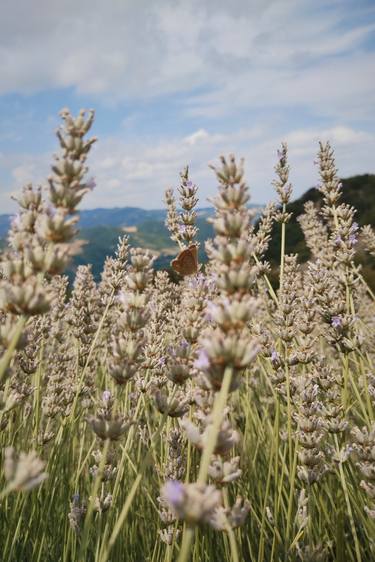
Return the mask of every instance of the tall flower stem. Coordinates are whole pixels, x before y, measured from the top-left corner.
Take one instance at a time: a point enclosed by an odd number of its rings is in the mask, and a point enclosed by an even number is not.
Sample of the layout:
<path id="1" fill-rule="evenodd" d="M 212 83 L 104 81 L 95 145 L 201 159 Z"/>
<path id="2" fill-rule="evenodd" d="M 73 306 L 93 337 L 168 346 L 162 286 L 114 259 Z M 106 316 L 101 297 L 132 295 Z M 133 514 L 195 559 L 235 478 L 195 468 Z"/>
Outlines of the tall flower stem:
<path id="1" fill-rule="evenodd" d="M 9 346 L 0 361 L 0 383 L 1 383 L 6 374 L 8 368 L 15 350 L 22 334 L 22 332 L 27 320 L 27 316 L 21 316 L 17 323 L 15 332 Z"/>
<path id="2" fill-rule="evenodd" d="M 279 283 L 280 289 L 282 289 L 284 270 L 285 257 L 286 239 L 286 223 L 284 219 L 281 226 L 281 240 L 280 261 L 280 279 Z M 286 211 L 286 205 L 284 202 L 283 207 L 283 215 L 285 215 Z"/>
<path id="3" fill-rule="evenodd" d="M 212 413 L 212 419 L 213 419 L 206 445 L 203 450 L 200 465 L 197 482 L 199 484 L 204 484 L 206 483 L 210 461 L 216 447 L 217 439 L 220 429 L 232 379 L 233 373 L 233 368 L 228 366 L 225 370 L 222 385 L 220 390 L 216 396 Z M 187 526 L 184 533 L 180 553 L 178 558 L 178 562 L 188 562 L 192 543 L 194 534 L 194 530 Z"/>
<path id="4" fill-rule="evenodd" d="M 208 470 L 212 454 L 213 454 L 215 449 L 224 411 L 226 405 L 233 374 L 233 368 L 228 366 L 225 370 L 224 376 L 221 388 L 215 399 L 212 415 L 213 420 L 208 437 L 207 443 L 203 451 L 201 459 L 197 482 L 200 484 L 205 484 L 207 479 Z"/>
<path id="5" fill-rule="evenodd" d="M 102 562 L 106 562 L 115 543 L 127 516 L 135 496 L 146 470 L 153 460 L 153 450 L 156 443 L 160 436 L 168 416 L 168 407 L 161 420 L 159 427 L 152 437 L 150 447 L 140 469 L 136 478 L 126 499 L 108 542 L 105 546 L 102 547 L 99 560 Z M 174 393 L 172 393 L 170 401 L 173 402 Z"/>
<path id="6" fill-rule="evenodd" d="M 74 421 L 74 416 L 75 414 L 79 396 L 84 384 L 84 378 L 88 367 L 95 349 L 96 344 L 109 311 L 110 307 L 113 302 L 114 294 L 114 290 L 113 290 L 108 300 L 107 304 L 97 328 L 95 335 L 91 344 L 87 358 L 84 366 L 81 373 L 74 399 L 70 414 L 70 419 Z"/>
<path id="7" fill-rule="evenodd" d="M 181 547 L 178 559 L 178 562 L 184 562 L 188 560 L 189 560 L 190 552 L 194 536 L 194 532 L 195 532 L 194 528 L 190 526 L 187 526 L 184 531 Z"/>
<path id="8" fill-rule="evenodd" d="M 91 521 L 94 513 L 94 507 L 95 501 L 101 482 L 110 444 L 110 440 L 106 438 L 104 445 L 102 455 L 99 466 L 98 471 L 92 486 L 90 500 L 87 512 L 85 518 L 82 540 L 81 541 L 79 553 L 79 559 L 84 560 L 86 556 L 87 545 L 89 538 Z"/>

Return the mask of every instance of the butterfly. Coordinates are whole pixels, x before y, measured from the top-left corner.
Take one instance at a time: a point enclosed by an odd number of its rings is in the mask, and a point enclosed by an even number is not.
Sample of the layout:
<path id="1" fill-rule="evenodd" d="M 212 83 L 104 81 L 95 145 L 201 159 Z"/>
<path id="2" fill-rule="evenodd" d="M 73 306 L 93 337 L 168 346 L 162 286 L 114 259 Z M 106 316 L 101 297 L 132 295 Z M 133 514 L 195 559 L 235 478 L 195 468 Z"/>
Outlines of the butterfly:
<path id="1" fill-rule="evenodd" d="M 186 249 L 182 250 L 174 260 L 172 260 L 171 265 L 174 270 L 181 275 L 184 276 L 195 274 L 198 270 L 198 250 L 197 245 L 193 244 Z"/>

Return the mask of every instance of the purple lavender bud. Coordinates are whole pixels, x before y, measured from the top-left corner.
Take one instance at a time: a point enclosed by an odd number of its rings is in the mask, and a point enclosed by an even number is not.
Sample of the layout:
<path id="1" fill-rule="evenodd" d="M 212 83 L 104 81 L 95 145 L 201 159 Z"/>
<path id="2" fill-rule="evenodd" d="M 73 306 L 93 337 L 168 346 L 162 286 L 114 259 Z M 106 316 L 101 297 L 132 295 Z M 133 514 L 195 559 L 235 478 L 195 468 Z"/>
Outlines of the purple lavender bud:
<path id="1" fill-rule="evenodd" d="M 18 213 L 14 215 L 11 220 L 11 226 L 14 228 L 19 228 L 21 225 L 21 217 L 19 213 Z"/>
<path id="2" fill-rule="evenodd" d="M 155 302 L 150 302 L 148 305 L 149 311 L 152 312 L 156 312 L 158 309 L 157 304 L 156 306 Z"/>
<path id="3" fill-rule="evenodd" d="M 189 346 L 189 344 L 186 339 L 183 339 L 181 342 L 180 346 L 184 349 L 187 349 Z"/>
<path id="4" fill-rule="evenodd" d="M 271 361 L 274 363 L 279 363 L 280 361 L 280 357 L 279 353 L 275 350 L 273 350 L 271 356 Z"/>
<path id="5" fill-rule="evenodd" d="M 187 187 L 191 187 L 193 184 L 191 180 L 188 180 L 186 183 Z"/>
<path id="6" fill-rule="evenodd" d="M 166 350 L 168 354 L 174 357 L 176 356 L 176 355 L 175 351 L 173 347 L 169 345 L 170 346 L 167 346 Z"/>
<path id="7" fill-rule="evenodd" d="M 334 241 L 336 246 L 340 246 L 341 245 L 343 241 L 341 237 L 342 236 L 338 236 L 334 239 L 336 240 Z"/>
<path id="8" fill-rule="evenodd" d="M 158 363 L 157 361 L 158 366 L 163 367 L 166 365 L 166 358 L 163 356 L 159 358 Z"/>
<path id="9" fill-rule="evenodd" d="M 342 326 L 342 318 L 339 316 L 333 316 L 331 319 L 331 325 L 336 329 L 341 328 Z"/>
<path id="10" fill-rule="evenodd" d="M 198 273 L 195 275 L 190 277 L 188 282 L 188 286 L 193 289 L 198 288 L 204 286 L 204 285 L 206 281 L 205 277 L 202 273 Z"/>
<path id="11" fill-rule="evenodd" d="M 179 481 L 175 480 L 171 480 L 166 482 L 162 489 L 161 493 L 163 498 L 170 504 L 172 508 L 178 509 L 184 501 L 185 494 L 184 485 Z"/>
<path id="12" fill-rule="evenodd" d="M 204 349 L 200 349 L 198 355 L 198 356 L 194 363 L 194 367 L 199 370 L 205 370 L 209 368 L 210 366 L 210 362 L 209 357 L 207 353 Z"/>
<path id="13" fill-rule="evenodd" d="M 353 232 L 357 232 L 359 228 L 359 226 L 357 222 L 353 222 L 351 229 Z"/>
<path id="14" fill-rule="evenodd" d="M 221 302 L 222 302 L 222 306 L 223 304 L 224 309 L 228 311 L 228 308 L 229 310 L 231 304 L 230 300 L 226 297 L 224 297 Z"/>
<path id="15" fill-rule="evenodd" d="M 206 310 L 205 317 L 209 322 L 212 322 L 215 315 L 218 311 L 219 309 L 218 305 L 217 305 L 211 301 L 208 301 L 206 306 Z"/>
<path id="16" fill-rule="evenodd" d="M 180 234 L 184 234 L 186 231 L 186 226 L 184 225 L 179 225 L 178 230 Z"/>
<path id="17" fill-rule="evenodd" d="M 198 285 L 197 278 L 198 277 L 190 276 L 188 280 L 188 284 L 189 288 L 196 289 Z"/>
<path id="18" fill-rule="evenodd" d="M 52 217 L 54 217 L 56 215 L 57 211 L 57 209 L 51 204 L 49 202 L 46 208 L 47 214 Z"/>
<path id="19" fill-rule="evenodd" d="M 357 244 L 358 240 L 357 236 L 355 234 L 351 234 L 349 237 L 349 241 L 350 245 L 354 245 Z"/>
<path id="20" fill-rule="evenodd" d="M 129 294 L 123 291 L 122 291 L 118 294 L 117 298 L 118 302 L 122 304 L 124 306 L 122 307 L 127 307 L 129 302 Z"/>
<path id="21" fill-rule="evenodd" d="M 286 153 L 278 150 L 277 152 L 278 156 L 279 164 L 282 168 L 283 167 L 286 165 Z"/>
<path id="22" fill-rule="evenodd" d="M 111 392 L 109 390 L 105 390 L 102 395 L 102 398 L 103 402 L 107 403 L 111 398 Z"/>
<path id="23" fill-rule="evenodd" d="M 86 188 L 90 189 L 91 191 L 96 187 L 96 183 L 94 178 L 92 177 L 87 181 L 86 186 Z"/>

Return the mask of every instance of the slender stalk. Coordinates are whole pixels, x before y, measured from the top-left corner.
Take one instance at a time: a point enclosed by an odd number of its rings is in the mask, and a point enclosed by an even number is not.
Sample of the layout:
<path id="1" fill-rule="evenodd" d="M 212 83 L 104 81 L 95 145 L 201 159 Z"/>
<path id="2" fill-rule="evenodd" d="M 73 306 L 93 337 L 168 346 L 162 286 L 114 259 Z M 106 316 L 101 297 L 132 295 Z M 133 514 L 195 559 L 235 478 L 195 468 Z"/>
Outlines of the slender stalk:
<path id="1" fill-rule="evenodd" d="M 100 562 L 106 562 L 115 543 L 127 516 L 136 493 L 146 470 L 152 462 L 153 456 L 153 449 L 160 436 L 168 415 L 168 408 L 163 416 L 160 424 L 151 441 L 151 444 L 147 454 L 141 466 L 138 471 L 138 474 L 133 484 L 124 504 L 108 542 L 105 546 L 103 543 L 103 548 L 99 558 Z M 172 401 L 175 393 L 172 393 L 171 400 Z"/>
<path id="2" fill-rule="evenodd" d="M 206 445 L 203 450 L 200 465 L 197 482 L 199 484 L 204 484 L 206 483 L 210 461 L 215 449 L 224 411 L 228 396 L 233 374 L 233 368 L 228 366 L 225 370 L 224 376 L 221 388 L 215 399 L 212 414 L 212 424 L 210 428 Z M 193 538 L 193 531 L 187 526 L 183 535 L 181 550 L 178 558 L 178 562 L 186 562 L 189 558 L 191 546 Z"/>
<path id="3" fill-rule="evenodd" d="M 27 321 L 27 316 L 21 316 L 17 322 L 15 331 L 12 340 L 9 345 L 6 351 L 2 357 L 0 361 L 0 382 L 1 384 L 6 376 L 8 367 L 9 367 L 13 354 L 17 346 L 21 336 L 24 328 Z"/>
<path id="4" fill-rule="evenodd" d="M 207 443 L 203 451 L 201 459 L 197 482 L 200 484 L 205 484 L 207 479 L 209 465 L 216 446 L 217 438 L 219 433 L 228 396 L 233 374 L 233 370 L 231 367 L 227 367 L 225 371 L 222 385 L 220 391 L 216 396 L 212 413 L 212 418 L 213 420 L 208 437 Z"/>
<path id="5" fill-rule="evenodd" d="M 234 562 L 239 562 L 239 557 L 236 539 L 234 532 L 230 524 L 227 519 L 226 523 L 227 531 L 229 539 L 231 554 L 231 561 Z M 229 504 L 228 491 L 226 487 L 223 488 L 223 492 L 224 504 L 225 508 L 230 508 Z"/>
<path id="6" fill-rule="evenodd" d="M 280 289 L 282 289 L 283 283 L 284 268 L 285 260 L 286 235 L 286 224 L 284 220 L 283 221 L 281 225 L 281 239 L 280 260 L 280 279 L 279 283 Z M 284 202 L 282 209 L 282 213 L 285 214 L 286 212 L 286 205 Z"/>
<path id="7" fill-rule="evenodd" d="M 83 386 L 84 382 L 84 378 L 88 367 L 95 349 L 95 347 L 102 329 L 103 325 L 108 313 L 110 307 L 113 301 L 114 291 L 113 289 L 108 299 L 108 302 L 102 316 L 97 328 L 96 332 L 91 344 L 88 355 L 79 380 L 77 390 L 73 402 L 70 414 L 70 420 L 74 419 L 75 414 L 79 396 Z"/>
<path id="8" fill-rule="evenodd" d="M 189 559 L 190 553 L 191 548 L 194 537 L 194 528 L 190 526 L 187 526 L 184 531 L 183 536 L 181 547 L 178 559 L 178 562 L 183 562 Z"/>
<path id="9" fill-rule="evenodd" d="M 343 467 L 341 462 L 339 462 L 339 469 L 340 477 L 344 494 L 346 504 L 349 518 L 351 530 L 354 541 L 356 557 L 357 562 L 362 562 L 359 542 L 355 526 L 353 514 L 351 504 L 350 502 L 348 489 Z M 336 450 L 339 457 L 340 450 L 338 442 L 337 435 L 334 436 L 335 440 Z"/>
<path id="10" fill-rule="evenodd" d="M 95 500 L 101 483 L 102 476 L 104 469 L 107 457 L 110 444 L 110 440 L 106 439 L 103 450 L 98 469 L 91 491 L 91 496 L 87 512 L 85 518 L 83 533 L 79 553 L 79 560 L 84 560 L 86 557 L 86 553 L 87 545 L 90 529 L 91 521 L 94 509 Z"/>

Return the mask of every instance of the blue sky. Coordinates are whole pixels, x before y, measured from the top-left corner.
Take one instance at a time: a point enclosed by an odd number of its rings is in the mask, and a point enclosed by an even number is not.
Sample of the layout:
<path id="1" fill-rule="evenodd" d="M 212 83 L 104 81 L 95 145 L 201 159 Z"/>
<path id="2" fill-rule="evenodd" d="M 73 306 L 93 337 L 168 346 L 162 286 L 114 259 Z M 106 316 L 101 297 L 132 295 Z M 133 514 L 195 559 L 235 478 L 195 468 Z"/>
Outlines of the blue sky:
<path id="1" fill-rule="evenodd" d="M 375 5 L 373 1 L 351 0 L 231 0 L 105 0 L 15 0 L 3 5 L 0 27 L 0 213 L 12 212 L 15 208 L 11 198 L 26 182 L 44 183 L 57 145 L 54 132 L 59 123 L 58 112 L 64 106 L 76 112 L 81 108 L 95 108 L 97 117 L 92 133 L 100 138 L 89 158 L 90 174 L 96 178 L 97 188 L 85 199 L 85 208 L 121 206 L 161 207 L 165 188 L 178 185 L 179 170 L 189 163 L 192 179 L 200 186 L 200 203 L 203 207 L 215 191 L 214 177 L 208 167 L 220 154 L 231 152 L 245 158 L 247 178 L 254 203 L 265 203 L 274 196 L 271 184 L 276 151 L 280 143 L 287 140 L 290 151 L 291 176 L 296 196 L 318 182 L 313 164 L 318 140 L 332 140 L 341 177 L 375 171 Z"/>

